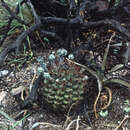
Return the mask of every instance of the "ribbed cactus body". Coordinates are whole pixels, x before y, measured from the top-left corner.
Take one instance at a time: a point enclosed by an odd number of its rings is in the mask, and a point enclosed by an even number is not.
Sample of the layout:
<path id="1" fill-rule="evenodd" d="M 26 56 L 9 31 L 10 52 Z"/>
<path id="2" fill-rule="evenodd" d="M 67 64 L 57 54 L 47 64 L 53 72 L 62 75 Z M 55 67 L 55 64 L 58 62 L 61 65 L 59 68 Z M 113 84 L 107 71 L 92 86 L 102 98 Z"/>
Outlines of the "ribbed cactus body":
<path id="1" fill-rule="evenodd" d="M 63 57 L 59 57 L 56 55 L 54 56 L 56 57 L 47 64 L 48 72 L 46 73 L 48 73 L 50 77 L 44 78 L 44 81 L 42 81 L 44 85 L 41 88 L 41 92 L 45 101 L 52 106 L 53 109 L 59 109 L 64 111 L 64 110 L 69 108 L 73 103 L 76 104 L 78 104 L 84 97 L 85 89 L 87 82 L 87 81 L 85 78 L 84 70 L 79 66 L 73 63 L 71 63 Z"/>

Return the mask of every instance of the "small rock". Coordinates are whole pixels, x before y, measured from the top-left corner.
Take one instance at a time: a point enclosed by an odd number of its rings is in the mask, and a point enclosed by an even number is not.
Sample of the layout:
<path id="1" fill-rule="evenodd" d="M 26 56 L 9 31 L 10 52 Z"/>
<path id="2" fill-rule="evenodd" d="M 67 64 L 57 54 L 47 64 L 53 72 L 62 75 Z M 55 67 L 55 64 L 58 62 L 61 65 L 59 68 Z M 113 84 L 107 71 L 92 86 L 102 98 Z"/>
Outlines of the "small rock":
<path id="1" fill-rule="evenodd" d="M 15 103 L 16 105 L 15 98 L 14 100 L 13 96 L 11 96 L 8 92 L 4 91 L 0 92 L 0 105 L 6 108 L 10 108 L 14 106 Z"/>
<path id="2" fill-rule="evenodd" d="M 8 70 L 2 70 L 4 71 L 0 71 L 0 77 L 6 76 L 9 72 Z"/>
<path id="3" fill-rule="evenodd" d="M 0 93 L 0 105 L 2 105 L 2 102 L 5 97 L 6 97 L 7 93 L 8 92 L 3 91 L 1 92 Z"/>
<path id="4" fill-rule="evenodd" d="M 20 86 L 16 88 L 13 88 L 10 92 L 13 96 L 16 95 L 17 95 L 23 91 L 24 91 L 25 87 L 21 86 Z"/>

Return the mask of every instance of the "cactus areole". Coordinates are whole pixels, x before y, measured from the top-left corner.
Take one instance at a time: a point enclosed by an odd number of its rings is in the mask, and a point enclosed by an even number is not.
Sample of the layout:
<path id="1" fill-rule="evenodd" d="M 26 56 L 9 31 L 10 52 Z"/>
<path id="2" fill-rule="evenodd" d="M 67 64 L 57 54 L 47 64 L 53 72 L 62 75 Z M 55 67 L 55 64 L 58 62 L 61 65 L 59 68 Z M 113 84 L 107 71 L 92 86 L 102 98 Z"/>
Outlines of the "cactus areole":
<path id="1" fill-rule="evenodd" d="M 86 74 L 85 76 L 85 70 L 81 67 L 72 62 L 71 62 L 66 58 L 67 56 L 67 50 L 63 49 L 58 49 L 54 54 L 54 52 L 48 56 L 47 62 L 45 63 L 44 59 L 39 59 L 40 67 L 39 66 L 38 71 L 43 77 L 42 84 L 39 89 L 40 89 L 39 92 L 42 96 L 45 102 L 51 106 L 54 110 L 59 110 L 64 111 L 68 109 L 72 106 L 74 106 L 78 104 L 81 100 L 83 100 L 87 83 L 88 78 Z M 73 57 L 71 53 L 71 57 Z M 68 59 L 70 57 L 69 55 Z"/>

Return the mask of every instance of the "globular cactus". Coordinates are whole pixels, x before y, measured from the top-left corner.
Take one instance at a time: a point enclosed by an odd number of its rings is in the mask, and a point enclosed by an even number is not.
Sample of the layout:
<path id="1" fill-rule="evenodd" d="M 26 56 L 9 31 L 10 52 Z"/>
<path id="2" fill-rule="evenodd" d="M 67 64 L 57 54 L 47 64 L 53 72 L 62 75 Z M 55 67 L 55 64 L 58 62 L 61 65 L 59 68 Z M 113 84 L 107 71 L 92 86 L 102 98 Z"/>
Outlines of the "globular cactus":
<path id="1" fill-rule="evenodd" d="M 87 83 L 87 80 L 88 78 L 86 74 L 85 76 L 84 69 L 77 65 L 68 61 L 65 57 L 67 55 L 67 51 L 64 49 L 60 49 L 55 53 L 53 53 L 49 55 L 48 59 L 48 63 L 42 63 L 40 68 L 39 69 L 39 70 L 42 74 L 44 78 L 43 83 L 43 88 L 41 85 L 40 92 L 42 94 L 45 101 L 52 106 L 53 109 L 59 109 L 63 111 L 67 109 L 74 103 L 74 104 L 78 104 L 84 97 L 86 87 Z M 67 57 L 72 59 L 75 57 L 71 54 Z"/>

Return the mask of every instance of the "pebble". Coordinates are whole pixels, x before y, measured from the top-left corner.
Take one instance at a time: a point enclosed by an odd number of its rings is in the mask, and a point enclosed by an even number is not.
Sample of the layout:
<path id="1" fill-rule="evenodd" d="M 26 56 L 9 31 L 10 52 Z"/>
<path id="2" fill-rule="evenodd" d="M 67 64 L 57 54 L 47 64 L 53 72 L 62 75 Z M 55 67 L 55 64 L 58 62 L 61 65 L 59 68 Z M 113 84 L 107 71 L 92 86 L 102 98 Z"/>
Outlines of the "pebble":
<path id="1" fill-rule="evenodd" d="M 25 87 L 21 86 L 20 86 L 16 88 L 13 88 L 10 92 L 13 96 L 16 95 L 17 95 L 23 91 L 24 91 Z"/>
<path id="2" fill-rule="evenodd" d="M 0 93 L 0 104 L 1 106 L 4 99 L 7 95 L 7 92 L 3 91 L 1 92 Z"/>
<path id="3" fill-rule="evenodd" d="M 4 71 L 0 71 L 0 77 L 6 76 L 9 72 L 8 70 L 2 70 Z"/>

